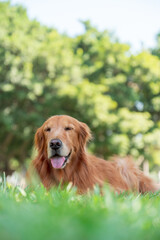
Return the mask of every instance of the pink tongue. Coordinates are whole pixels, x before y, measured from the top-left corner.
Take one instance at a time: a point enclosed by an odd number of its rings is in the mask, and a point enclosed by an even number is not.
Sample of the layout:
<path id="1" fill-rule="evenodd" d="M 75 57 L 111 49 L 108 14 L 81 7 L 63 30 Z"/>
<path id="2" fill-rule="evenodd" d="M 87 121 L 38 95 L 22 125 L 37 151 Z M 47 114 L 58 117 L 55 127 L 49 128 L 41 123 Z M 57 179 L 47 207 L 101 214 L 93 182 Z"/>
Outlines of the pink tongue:
<path id="1" fill-rule="evenodd" d="M 61 168 L 65 160 L 65 157 L 60 157 L 56 156 L 56 157 L 51 158 L 51 163 L 54 169 L 55 168 L 58 169 L 56 168 Z"/>

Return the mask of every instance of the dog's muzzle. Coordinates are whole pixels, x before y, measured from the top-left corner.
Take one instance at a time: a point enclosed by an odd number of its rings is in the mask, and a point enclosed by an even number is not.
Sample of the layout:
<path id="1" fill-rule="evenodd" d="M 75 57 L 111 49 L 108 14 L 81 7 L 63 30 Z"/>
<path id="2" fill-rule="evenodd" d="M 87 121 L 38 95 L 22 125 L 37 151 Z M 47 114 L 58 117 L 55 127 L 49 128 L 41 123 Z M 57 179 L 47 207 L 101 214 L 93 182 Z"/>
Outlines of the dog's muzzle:
<path id="1" fill-rule="evenodd" d="M 57 169 L 61 169 L 65 167 L 71 154 L 71 150 L 70 152 L 67 156 L 63 156 L 55 155 L 50 158 L 52 166 L 53 166 L 53 168 Z"/>

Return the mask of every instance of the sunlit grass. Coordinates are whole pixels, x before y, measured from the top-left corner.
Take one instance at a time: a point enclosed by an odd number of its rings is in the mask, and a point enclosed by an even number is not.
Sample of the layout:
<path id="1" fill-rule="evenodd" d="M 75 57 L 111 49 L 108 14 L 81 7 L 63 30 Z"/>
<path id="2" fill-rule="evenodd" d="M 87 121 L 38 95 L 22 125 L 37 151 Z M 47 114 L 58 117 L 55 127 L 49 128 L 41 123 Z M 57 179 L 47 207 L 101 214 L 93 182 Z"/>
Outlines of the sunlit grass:
<path id="1" fill-rule="evenodd" d="M 55 188 L 48 192 L 41 184 L 40 186 L 28 187 L 23 190 L 20 186 L 12 187 L 6 181 L 5 176 L 3 176 L 3 180 L 0 186 L 0 240 L 11 239 L 19 240 L 34 239 L 56 239 L 81 240 L 96 239 L 100 240 L 105 239 L 160 239 L 160 193 L 153 194 L 141 195 L 130 193 L 124 193 L 120 195 L 113 194 L 107 187 L 104 188 L 103 197 L 100 193 L 98 188 L 96 186 L 94 193 L 81 196 L 77 195 L 75 189 L 71 189 L 68 187 L 61 189 L 61 187 Z"/>

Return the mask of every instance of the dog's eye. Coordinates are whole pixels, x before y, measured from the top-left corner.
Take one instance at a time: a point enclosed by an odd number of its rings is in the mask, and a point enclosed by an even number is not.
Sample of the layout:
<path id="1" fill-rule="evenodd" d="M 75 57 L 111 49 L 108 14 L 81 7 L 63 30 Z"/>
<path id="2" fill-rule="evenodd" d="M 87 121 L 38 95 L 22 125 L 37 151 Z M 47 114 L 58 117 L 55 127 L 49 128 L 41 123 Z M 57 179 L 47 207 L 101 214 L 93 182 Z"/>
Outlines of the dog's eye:
<path id="1" fill-rule="evenodd" d="M 50 129 L 52 128 L 48 127 L 44 130 L 48 132 L 52 130 Z"/>
<path id="2" fill-rule="evenodd" d="M 74 129 L 71 127 L 65 127 L 64 130 L 67 131 Z"/>

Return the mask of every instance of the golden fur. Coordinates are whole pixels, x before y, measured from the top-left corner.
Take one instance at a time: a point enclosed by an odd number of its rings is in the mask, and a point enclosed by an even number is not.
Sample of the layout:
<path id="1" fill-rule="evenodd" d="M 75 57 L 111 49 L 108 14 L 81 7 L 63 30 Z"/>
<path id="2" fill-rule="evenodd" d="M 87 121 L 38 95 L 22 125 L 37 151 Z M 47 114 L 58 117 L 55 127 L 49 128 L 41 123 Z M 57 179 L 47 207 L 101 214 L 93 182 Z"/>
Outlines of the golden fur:
<path id="1" fill-rule="evenodd" d="M 104 183 L 108 183 L 115 191 L 119 192 L 131 190 L 143 193 L 152 191 L 153 192 L 159 190 L 160 186 L 152 181 L 152 180 L 141 171 L 129 157 L 124 158 L 116 157 L 111 161 L 107 161 L 92 155 L 88 154 L 85 148 L 87 142 L 91 137 L 90 130 L 87 125 L 69 116 L 64 115 L 62 116 L 54 116 L 48 119 L 37 131 L 35 135 L 35 145 L 38 151 L 38 155 L 33 161 L 33 165 L 37 172 L 44 186 L 48 189 L 54 185 L 58 185 L 61 181 L 62 184 L 72 182 L 73 186 L 77 187 L 79 193 L 84 193 L 89 190 L 92 190 L 95 184 L 98 184 L 101 188 Z M 65 148 L 70 150 L 71 154 L 69 158 L 69 161 L 63 169 L 55 169 L 51 164 L 50 158 L 48 156 L 48 142 L 53 138 L 60 139 L 65 146 Z"/>

